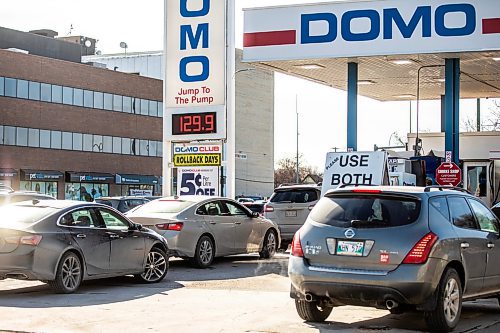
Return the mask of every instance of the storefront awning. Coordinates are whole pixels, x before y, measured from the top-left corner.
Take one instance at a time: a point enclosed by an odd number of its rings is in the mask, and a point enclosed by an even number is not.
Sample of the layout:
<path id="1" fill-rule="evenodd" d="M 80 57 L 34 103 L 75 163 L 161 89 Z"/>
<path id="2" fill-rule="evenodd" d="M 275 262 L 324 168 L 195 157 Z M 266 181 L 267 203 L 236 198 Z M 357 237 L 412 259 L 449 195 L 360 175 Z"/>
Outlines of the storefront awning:
<path id="1" fill-rule="evenodd" d="M 61 171 L 39 170 L 21 169 L 21 180 L 28 181 L 61 181 L 64 179 L 64 175 Z"/>
<path id="2" fill-rule="evenodd" d="M 17 170 L 10 168 L 0 168 L 0 178 L 11 178 L 17 176 Z"/>
<path id="3" fill-rule="evenodd" d="M 154 185 L 159 184 L 159 178 L 155 176 L 149 175 L 143 175 L 121 174 L 116 174 L 116 184 L 131 185 L 135 184 L 146 185 Z"/>
<path id="4" fill-rule="evenodd" d="M 79 172 L 66 172 L 66 182 L 73 182 L 80 183 L 78 182 L 95 183 L 114 183 L 115 177 L 114 175 L 106 173 Z"/>

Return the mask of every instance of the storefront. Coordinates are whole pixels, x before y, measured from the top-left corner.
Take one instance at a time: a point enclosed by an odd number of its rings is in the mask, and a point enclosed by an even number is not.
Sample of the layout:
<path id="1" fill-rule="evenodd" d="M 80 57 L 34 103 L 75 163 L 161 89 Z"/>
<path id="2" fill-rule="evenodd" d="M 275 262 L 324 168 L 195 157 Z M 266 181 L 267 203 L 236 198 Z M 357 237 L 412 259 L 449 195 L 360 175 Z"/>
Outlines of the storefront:
<path id="1" fill-rule="evenodd" d="M 39 193 L 45 194 L 58 198 L 58 187 L 61 186 L 64 179 L 64 174 L 58 171 L 36 170 L 31 170 L 21 169 L 20 190 L 35 191 Z"/>
<path id="2" fill-rule="evenodd" d="M 0 168 L 0 185 L 3 185 L 8 187 L 13 188 L 13 181 L 17 176 L 17 172 L 15 169 L 7 168 Z"/>
<path id="3" fill-rule="evenodd" d="M 115 177 L 114 175 L 105 173 L 90 173 L 66 172 L 66 180 L 64 197 L 69 200 L 92 201 L 92 200 L 100 197 L 109 195 L 110 184 L 114 184 Z"/>
<path id="4" fill-rule="evenodd" d="M 118 195 L 122 195 L 124 196 L 128 195 L 137 196 L 148 196 L 159 195 L 155 189 L 159 183 L 159 178 L 155 176 L 147 175 L 118 174 L 116 175 L 115 183 L 119 186 L 118 191 L 119 191 Z"/>

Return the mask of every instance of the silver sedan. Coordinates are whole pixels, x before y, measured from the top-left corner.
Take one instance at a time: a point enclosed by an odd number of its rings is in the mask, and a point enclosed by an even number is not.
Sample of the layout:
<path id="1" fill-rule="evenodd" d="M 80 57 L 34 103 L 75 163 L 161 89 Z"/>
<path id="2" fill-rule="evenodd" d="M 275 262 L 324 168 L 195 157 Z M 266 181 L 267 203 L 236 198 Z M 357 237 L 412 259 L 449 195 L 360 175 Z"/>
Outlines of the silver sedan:
<path id="1" fill-rule="evenodd" d="M 258 252 L 261 258 L 270 258 L 275 254 L 280 242 L 280 234 L 277 225 L 271 221 L 262 217 L 235 201 L 227 198 L 202 196 L 182 196 L 161 198 L 145 204 L 127 213 L 127 217 L 134 221 L 154 230 L 164 236 L 173 255 L 191 260 L 195 266 L 202 268 L 209 267 L 215 257 L 237 254 Z"/>

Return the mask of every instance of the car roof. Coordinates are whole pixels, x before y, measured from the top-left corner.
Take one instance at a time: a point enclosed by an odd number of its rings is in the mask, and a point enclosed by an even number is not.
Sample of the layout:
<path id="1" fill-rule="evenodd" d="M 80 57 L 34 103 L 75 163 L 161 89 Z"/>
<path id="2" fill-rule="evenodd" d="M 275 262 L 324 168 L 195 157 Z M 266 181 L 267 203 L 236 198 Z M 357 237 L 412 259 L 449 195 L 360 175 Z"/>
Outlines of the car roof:
<path id="1" fill-rule="evenodd" d="M 372 191 L 377 190 L 384 192 L 417 194 L 421 193 L 436 194 L 454 194 L 461 193 L 467 195 L 471 195 L 467 191 L 463 189 L 443 186 L 430 186 L 426 187 L 416 186 L 388 186 L 383 185 L 379 186 L 348 186 L 327 191 L 326 194 L 334 193 L 339 192 L 351 192 L 354 190 L 361 192 L 364 191 L 368 192 Z"/>
<path id="2" fill-rule="evenodd" d="M 89 206 L 107 207 L 101 204 L 90 202 L 71 200 L 29 200 L 11 204 L 18 206 L 26 206 L 26 203 L 32 202 L 32 205 L 35 205 L 41 207 L 48 207 L 58 209 L 63 209 L 80 206 Z"/>
<path id="3" fill-rule="evenodd" d="M 115 200 L 132 199 L 145 199 L 145 197 L 141 196 L 105 196 L 107 197 L 103 197 L 95 198 L 95 200 Z"/>
<path id="4" fill-rule="evenodd" d="M 281 191 L 291 189 L 316 189 L 320 190 L 321 188 L 322 187 L 315 184 L 297 184 L 295 185 L 283 185 L 276 188 L 275 189 L 274 191 Z"/>
<path id="5" fill-rule="evenodd" d="M 217 196 L 197 195 L 184 195 L 182 196 L 177 196 L 163 197 L 156 199 L 156 201 L 167 200 L 180 200 L 194 202 L 198 203 L 207 200 L 218 200 L 216 199 L 223 200 L 230 200 L 234 201 L 235 200 L 225 197 Z"/>

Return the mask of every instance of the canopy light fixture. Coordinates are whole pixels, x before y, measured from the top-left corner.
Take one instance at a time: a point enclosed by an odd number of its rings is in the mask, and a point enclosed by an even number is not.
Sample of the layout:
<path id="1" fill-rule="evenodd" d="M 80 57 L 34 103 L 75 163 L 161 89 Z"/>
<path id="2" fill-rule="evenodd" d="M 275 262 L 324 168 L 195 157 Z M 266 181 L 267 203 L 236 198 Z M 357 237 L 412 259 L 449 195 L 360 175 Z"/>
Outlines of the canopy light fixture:
<path id="1" fill-rule="evenodd" d="M 371 80 L 358 80 L 358 85 L 370 85 L 375 84 L 375 81 Z"/>
<path id="2" fill-rule="evenodd" d="M 388 60 L 394 64 L 399 65 L 408 65 L 416 63 L 413 60 L 409 59 L 396 59 L 392 60 Z"/>
<path id="3" fill-rule="evenodd" d="M 294 65 L 294 67 L 307 70 L 320 69 L 326 68 L 325 67 L 325 66 L 318 64 L 302 64 L 300 65 Z"/>

